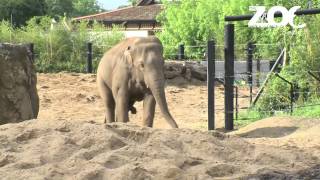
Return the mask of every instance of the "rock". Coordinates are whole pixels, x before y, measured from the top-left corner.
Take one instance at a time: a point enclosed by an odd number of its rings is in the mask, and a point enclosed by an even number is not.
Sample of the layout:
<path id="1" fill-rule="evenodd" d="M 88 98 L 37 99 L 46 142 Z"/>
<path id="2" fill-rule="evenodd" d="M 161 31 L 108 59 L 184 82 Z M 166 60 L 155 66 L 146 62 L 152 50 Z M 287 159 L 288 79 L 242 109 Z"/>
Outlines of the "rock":
<path id="1" fill-rule="evenodd" d="M 32 59 L 31 54 L 29 50 L 26 45 L 0 44 L 0 125 L 2 124 L 20 122 L 26 120 L 37 118 L 39 110 L 39 98 L 36 87 L 37 80 L 35 68 Z"/>
<path id="2" fill-rule="evenodd" d="M 195 79 L 197 79 L 201 81 L 206 81 L 207 79 L 207 72 L 206 67 L 200 64 L 198 64 L 192 63 L 194 64 L 190 64 L 186 66 L 189 67 L 191 72 L 191 77 Z"/>
<path id="3" fill-rule="evenodd" d="M 195 79 L 202 81 L 206 81 L 207 77 L 207 73 L 206 66 L 202 65 L 199 63 L 195 61 L 186 62 L 184 61 L 166 61 L 165 66 L 165 75 L 166 79 L 173 79 L 180 76 L 190 81 L 190 80 Z"/>

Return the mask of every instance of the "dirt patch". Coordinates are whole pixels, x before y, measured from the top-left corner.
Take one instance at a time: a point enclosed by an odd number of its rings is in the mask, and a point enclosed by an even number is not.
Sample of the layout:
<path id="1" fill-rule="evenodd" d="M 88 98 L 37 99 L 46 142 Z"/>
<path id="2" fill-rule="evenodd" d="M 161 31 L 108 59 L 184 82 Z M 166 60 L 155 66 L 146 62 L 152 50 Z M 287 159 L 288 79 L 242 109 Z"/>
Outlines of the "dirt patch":
<path id="1" fill-rule="evenodd" d="M 40 100 L 40 104 L 41 108 L 39 114 L 39 119 L 53 119 L 66 118 L 70 120 L 94 120 L 98 122 L 104 122 L 104 108 L 95 81 L 95 75 L 79 74 L 72 74 L 60 73 L 58 74 L 38 74 L 38 85 Z M 180 127 L 204 130 L 207 130 L 207 90 L 206 83 L 193 79 L 189 81 L 182 77 L 177 77 L 166 82 L 166 95 L 170 111 Z M 216 90 L 216 106 L 217 110 L 216 115 L 216 127 L 220 128 L 224 127 L 223 99 L 224 95 L 222 86 L 219 86 Z M 141 126 L 142 122 L 143 111 L 142 102 L 138 102 L 135 105 L 138 113 L 134 115 L 130 114 L 130 121 Z M 154 127 L 159 128 L 170 128 L 166 121 L 162 116 L 157 106 L 156 105 L 156 110 Z M 250 99 L 239 99 L 243 105 L 248 105 Z M 248 94 L 248 92 L 244 92 L 243 94 Z"/>

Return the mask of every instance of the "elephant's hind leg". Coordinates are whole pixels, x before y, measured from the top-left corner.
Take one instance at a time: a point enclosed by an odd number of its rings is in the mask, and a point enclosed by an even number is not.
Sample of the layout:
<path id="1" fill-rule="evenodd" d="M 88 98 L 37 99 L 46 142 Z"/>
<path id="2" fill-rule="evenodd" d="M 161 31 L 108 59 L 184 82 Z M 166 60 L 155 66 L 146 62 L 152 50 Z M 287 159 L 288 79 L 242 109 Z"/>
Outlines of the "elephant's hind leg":
<path id="1" fill-rule="evenodd" d="M 115 122 L 115 102 L 113 97 L 112 92 L 105 84 L 103 81 L 98 79 L 98 88 L 104 104 L 105 106 L 105 118 L 104 122 L 106 123 L 110 123 Z"/>

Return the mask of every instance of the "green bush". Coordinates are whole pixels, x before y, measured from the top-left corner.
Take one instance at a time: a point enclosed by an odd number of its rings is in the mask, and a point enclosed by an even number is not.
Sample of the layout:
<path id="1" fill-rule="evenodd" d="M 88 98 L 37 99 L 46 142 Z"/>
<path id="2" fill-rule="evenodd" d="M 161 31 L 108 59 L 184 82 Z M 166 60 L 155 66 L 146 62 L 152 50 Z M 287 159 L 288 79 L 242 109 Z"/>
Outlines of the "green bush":
<path id="1" fill-rule="evenodd" d="M 308 71 L 315 71 L 317 75 L 320 75 L 319 71 L 320 67 L 320 46 L 318 42 L 318 30 L 320 27 L 319 21 L 320 17 L 319 15 L 307 18 L 308 21 L 306 29 L 301 30 L 283 31 L 281 42 L 288 50 L 287 59 L 287 64 L 283 68 L 280 75 L 289 81 L 295 84 L 295 92 L 297 95 L 295 101 L 295 105 L 299 106 L 319 97 L 320 83 L 308 74 Z M 290 86 L 275 76 L 272 76 L 271 80 L 268 83 L 262 97 L 258 102 L 258 106 L 260 110 L 287 109 L 290 103 Z"/>
<path id="2" fill-rule="evenodd" d="M 94 23 L 91 28 L 86 21 L 80 23 L 68 24 L 63 20 L 52 25 L 52 21 L 50 17 L 44 16 L 46 17 L 35 17 L 29 20 L 25 27 L 17 28 L 13 28 L 7 21 L 2 21 L 0 25 L 0 38 L 2 42 L 19 43 L 34 43 L 36 58 L 36 67 L 39 72 L 57 72 L 61 71 L 80 72 L 84 72 L 85 70 L 87 55 L 87 43 L 92 41 L 93 45 L 94 69 L 96 69 L 98 62 L 101 58 L 104 52 L 124 38 L 123 33 L 119 32 L 115 26 L 114 31 L 105 31 L 104 26 L 97 23 Z"/>

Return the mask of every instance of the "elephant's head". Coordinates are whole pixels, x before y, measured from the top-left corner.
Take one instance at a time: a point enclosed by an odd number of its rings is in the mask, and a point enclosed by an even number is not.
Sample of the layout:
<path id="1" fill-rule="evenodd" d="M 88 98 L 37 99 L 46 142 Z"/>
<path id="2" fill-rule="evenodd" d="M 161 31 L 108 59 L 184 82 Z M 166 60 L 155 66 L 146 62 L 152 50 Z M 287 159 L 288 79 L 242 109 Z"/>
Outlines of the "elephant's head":
<path id="1" fill-rule="evenodd" d="M 128 62 L 132 62 L 132 72 L 135 77 L 137 81 L 144 82 L 148 89 L 150 89 L 164 117 L 170 125 L 170 126 L 174 128 L 178 128 L 177 124 L 169 112 L 165 95 L 165 91 L 164 89 L 165 83 L 164 68 L 163 47 L 160 41 L 156 38 L 149 38 L 146 40 L 140 40 L 134 43 L 134 45 L 127 48 L 125 52 L 125 56 Z"/>

